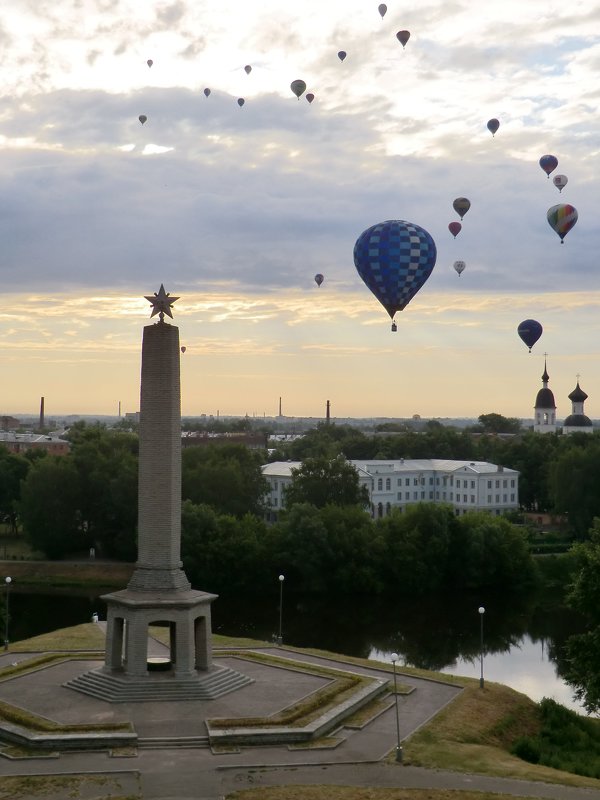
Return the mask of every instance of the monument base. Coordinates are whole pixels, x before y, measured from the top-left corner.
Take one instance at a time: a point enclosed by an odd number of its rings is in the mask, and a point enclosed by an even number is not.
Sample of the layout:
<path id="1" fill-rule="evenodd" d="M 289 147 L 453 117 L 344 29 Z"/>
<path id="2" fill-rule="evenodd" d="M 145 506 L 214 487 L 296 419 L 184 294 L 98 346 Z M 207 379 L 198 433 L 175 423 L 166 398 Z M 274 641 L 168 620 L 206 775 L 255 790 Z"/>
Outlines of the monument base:
<path id="1" fill-rule="evenodd" d="M 169 632 L 167 648 L 170 665 L 168 673 L 179 679 L 194 677 L 212 668 L 211 618 L 211 604 L 217 595 L 194 590 L 175 591 L 169 588 L 164 591 L 143 591 L 127 589 L 102 596 L 107 605 L 107 633 L 104 671 L 110 674 L 119 674 L 128 679 L 139 679 L 143 681 L 148 677 L 148 652 L 149 628 L 153 625 L 165 627 Z"/>

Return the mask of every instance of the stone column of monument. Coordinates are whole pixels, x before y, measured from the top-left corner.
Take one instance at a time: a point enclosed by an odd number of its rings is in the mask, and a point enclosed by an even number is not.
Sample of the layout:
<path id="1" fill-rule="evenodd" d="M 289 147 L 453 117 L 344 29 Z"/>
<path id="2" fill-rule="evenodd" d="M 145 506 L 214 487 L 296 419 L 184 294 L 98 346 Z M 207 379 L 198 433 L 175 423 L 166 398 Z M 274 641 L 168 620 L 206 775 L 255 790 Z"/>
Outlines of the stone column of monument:
<path id="1" fill-rule="evenodd" d="M 171 307 L 178 298 L 169 296 L 161 285 L 159 292 L 147 297 L 152 307 L 152 316 L 159 315 L 159 321 L 144 328 L 142 350 L 139 446 L 138 530 L 138 557 L 132 577 L 126 589 L 102 596 L 107 606 L 107 629 L 104 667 L 78 676 L 66 684 L 70 688 L 115 702 L 172 699 L 174 690 L 179 699 L 212 699 L 248 684 L 251 679 L 227 666 L 213 664 L 211 641 L 211 604 L 217 595 L 192 589 L 183 569 L 180 554 L 181 522 L 181 441 L 179 332 L 176 326 L 165 323 L 165 315 L 172 317 Z M 169 657 L 148 658 L 149 627 L 158 623 L 169 626 Z"/>

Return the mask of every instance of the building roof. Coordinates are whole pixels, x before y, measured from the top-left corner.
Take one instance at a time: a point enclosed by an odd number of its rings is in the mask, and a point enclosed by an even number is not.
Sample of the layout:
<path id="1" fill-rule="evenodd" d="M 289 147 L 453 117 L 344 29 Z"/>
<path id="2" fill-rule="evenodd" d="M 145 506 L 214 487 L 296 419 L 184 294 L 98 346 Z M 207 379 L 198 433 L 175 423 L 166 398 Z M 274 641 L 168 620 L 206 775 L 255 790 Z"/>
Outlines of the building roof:
<path id="1" fill-rule="evenodd" d="M 518 471 L 486 462 L 463 460 L 437 459 L 414 459 L 380 460 L 374 459 L 370 460 L 349 460 L 359 473 L 368 476 L 375 474 L 427 472 L 435 471 L 442 472 L 453 472 L 462 471 L 473 474 L 484 474 L 501 472 L 516 475 Z M 292 469 L 300 468 L 302 461 L 280 461 L 263 465 L 262 469 L 264 476 L 283 477 L 290 477 Z"/>

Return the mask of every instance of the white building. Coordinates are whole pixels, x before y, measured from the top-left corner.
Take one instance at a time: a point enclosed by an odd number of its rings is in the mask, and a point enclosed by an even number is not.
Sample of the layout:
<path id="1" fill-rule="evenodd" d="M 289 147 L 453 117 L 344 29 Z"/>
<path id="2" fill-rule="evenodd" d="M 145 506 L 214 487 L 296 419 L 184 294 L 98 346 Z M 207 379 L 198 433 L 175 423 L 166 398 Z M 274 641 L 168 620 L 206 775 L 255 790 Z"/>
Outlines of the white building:
<path id="1" fill-rule="evenodd" d="M 349 461 L 357 470 L 360 484 L 368 488 L 372 515 L 376 518 L 386 516 L 393 508 L 403 510 L 410 504 L 421 502 L 438 502 L 452 505 L 457 515 L 472 511 L 486 511 L 496 515 L 519 509 L 518 483 L 519 477 L 518 471 L 485 462 L 459 461 L 440 459 L 354 460 Z M 302 462 L 285 461 L 266 464 L 261 469 L 270 486 L 267 502 L 271 510 L 271 518 L 276 518 L 278 511 L 285 507 L 285 489 L 291 482 L 291 471 L 300 467 Z"/>

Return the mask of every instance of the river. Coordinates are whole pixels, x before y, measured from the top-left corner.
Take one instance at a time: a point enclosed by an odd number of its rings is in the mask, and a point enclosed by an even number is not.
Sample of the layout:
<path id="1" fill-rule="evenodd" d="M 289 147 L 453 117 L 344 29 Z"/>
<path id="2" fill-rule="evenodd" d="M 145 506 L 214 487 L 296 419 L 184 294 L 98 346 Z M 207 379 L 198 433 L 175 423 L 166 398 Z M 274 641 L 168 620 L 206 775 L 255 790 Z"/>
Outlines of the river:
<path id="1" fill-rule="evenodd" d="M 483 660 L 484 680 L 501 682 L 526 694 L 536 701 L 548 696 L 581 713 L 585 713 L 558 672 L 560 648 L 569 634 L 581 629 L 581 621 L 572 613 L 549 598 L 534 597 L 514 599 L 504 597 L 432 597 L 413 602 L 372 599 L 361 597 L 329 599 L 284 595 L 281 617 L 279 611 L 279 596 L 276 592 L 269 596 L 237 597 L 222 596 L 212 605 L 213 631 L 222 634 L 270 640 L 279 633 L 280 618 L 284 643 L 301 647 L 310 647 L 390 662 L 392 653 L 399 653 L 399 665 L 415 666 L 479 679 Z M 15 641 L 56 629 L 89 621 L 95 611 L 104 619 L 105 607 L 97 592 L 34 590 L 11 589 L 9 639 Z M 477 609 L 484 606 L 483 624 Z"/>

